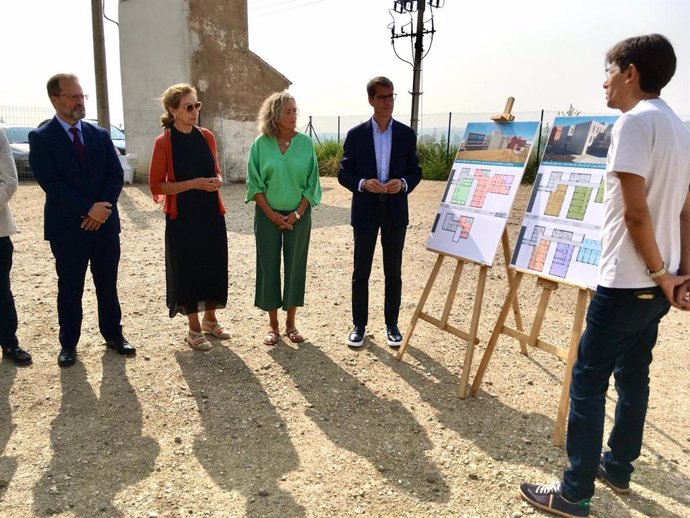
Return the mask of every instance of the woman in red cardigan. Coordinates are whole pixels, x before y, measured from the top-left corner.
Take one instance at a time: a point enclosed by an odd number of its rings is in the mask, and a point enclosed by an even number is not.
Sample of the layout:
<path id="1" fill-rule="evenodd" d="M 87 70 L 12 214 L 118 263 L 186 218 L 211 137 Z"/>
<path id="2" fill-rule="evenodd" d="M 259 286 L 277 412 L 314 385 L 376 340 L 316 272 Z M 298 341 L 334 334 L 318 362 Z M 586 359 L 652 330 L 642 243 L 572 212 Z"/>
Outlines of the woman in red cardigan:
<path id="1" fill-rule="evenodd" d="M 202 104 L 197 100 L 195 88 L 188 84 L 182 83 L 169 87 L 162 96 L 162 104 L 165 112 L 161 118 L 161 124 L 165 131 L 155 139 L 149 174 L 149 185 L 155 201 L 164 200 L 164 211 L 166 215 L 165 246 L 166 280 L 166 300 L 171 318 L 180 313 L 187 316 L 190 326 L 185 340 L 194 349 L 208 351 L 212 347 L 204 332 L 219 338 L 230 338 L 229 334 L 216 318 L 216 310 L 226 307 L 228 287 L 228 269 L 227 235 L 224 216 L 225 210 L 219 190 L 222 183 L 217 157 L 215 137 L 210 130 L 196 126 Z M 201 322 L 197 314 L 201 312 L 205 313 Z"/>

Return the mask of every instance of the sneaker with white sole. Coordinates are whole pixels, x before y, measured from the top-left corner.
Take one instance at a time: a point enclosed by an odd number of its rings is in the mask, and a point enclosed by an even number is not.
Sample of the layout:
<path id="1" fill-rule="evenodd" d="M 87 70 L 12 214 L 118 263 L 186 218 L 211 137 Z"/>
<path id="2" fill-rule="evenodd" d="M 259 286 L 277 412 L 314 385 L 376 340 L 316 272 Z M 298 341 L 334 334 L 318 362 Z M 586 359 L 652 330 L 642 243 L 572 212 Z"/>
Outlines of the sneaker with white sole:
<path id="1" fill-rule="evenodd" d="M 531 505 L 537 508 L 562 517 L 571 518 L 584 518 L 589 517 L 591 500 L 585 499 L 574 502 L 569 501 L 562 495 L 560 482 L 548 485 L 541 485 L 525 483 L 520 485 L 520 496 Z"/>
<path id="2" fill-rule="evenodd" d="M 366 334 L 366 327 L 362 326 L 354 325 L 346 340 L 347 345 L 354 348 L 361 348 L 364 344 L 364 338 Z"/>

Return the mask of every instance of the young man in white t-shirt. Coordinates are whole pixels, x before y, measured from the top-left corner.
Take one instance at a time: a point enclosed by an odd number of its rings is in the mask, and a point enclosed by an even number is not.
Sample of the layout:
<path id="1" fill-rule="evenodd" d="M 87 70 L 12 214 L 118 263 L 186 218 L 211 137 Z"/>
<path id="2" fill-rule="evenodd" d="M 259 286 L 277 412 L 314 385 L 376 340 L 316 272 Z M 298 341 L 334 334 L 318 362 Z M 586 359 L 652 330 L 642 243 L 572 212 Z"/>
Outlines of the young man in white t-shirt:
<path id="1" fill-rule="evenodd" d="M 659 95 L 675 73 L 676 57 L 670 42 L 660 34 L 626 38 L 607 53 L 606 82 L 607 105 L 624 113 L 614 125 L 608 156 L 599 285 L 587 312 L 587 326 L 580 341 L 577 360 L 573 367 L 567 441 L 567 451 L 571 466 L 564 471 L 562 481 L 551 485 L 521 484 L 521 497 L 534 506 L 558 515 L 569 517 L 588 517 L 597 476 L 617 493 L 628 493 L 633 461 L 639 457 L 649 393 L 649 367 L 660 321 L 672 306 L 684 310 L 690 309 L 690 142 L 690 132 Z M 602 453 L 606 394 L 611 373 L 618 393 L 614 425 L 608 439 L 609 451 Z"/>

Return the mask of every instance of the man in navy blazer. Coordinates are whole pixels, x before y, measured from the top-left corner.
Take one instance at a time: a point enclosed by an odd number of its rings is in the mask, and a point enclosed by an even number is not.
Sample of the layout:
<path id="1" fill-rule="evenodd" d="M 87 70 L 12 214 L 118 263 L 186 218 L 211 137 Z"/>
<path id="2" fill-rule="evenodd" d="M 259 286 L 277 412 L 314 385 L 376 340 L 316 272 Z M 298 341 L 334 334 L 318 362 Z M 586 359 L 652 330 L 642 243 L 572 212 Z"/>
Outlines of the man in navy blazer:
<path id="1" fill-rule="evenodd" d="M 80 336 L 82 317 L 82 299 L 86 270 L 90 263 L 98 304 L 99 329 L 108 346 L 123 355 L 134 355 L 135 350 L 122 335 L 120 306 L 117 291 L 117 276 L 120 253 L 120 227 L 117 202 L 123 183 L 123 171 L 108 132 L 91 124 L 81 122 L 85 115 L 85 96 L 76 76 L 72 74 L 56 74 L 47 82 L 47 92 L 57 114 L 52 120 L 29 134 L 31 167 L 39 184 L 46 194 L 44 213 L 44 237 L 49 243 L 55 259 L 58 278 L 58 300 L 59 336 L 61 348 L 57 363 L 62 367 L 71 366 L 76 360 L 76 348 Z"/>
<path id="2" fill-rule="evenodd" d="M 352 279 L 352 311 L 354 327 L 345 341 L 350 347 L 362 347 L 368 322 L 368 285 L 377 238 L 380 228 L 385 280 L 385 293 L 384 308 L 387 343 L 394 348 L 399 347 L 403 339 L 398 324 L 402 282 L 401 277 L 402 256 L 407 226 L 409 222 L 407 197 L 422 179 L 416 151 L 416 135 L 412 129 L 392 119 L 395 96 L 393 83 L 385 77 L 374 77 L 367 85 L 368 100 L 374 111 L 372 118 L 349 131 L 344 143 L 344 151 L 338 174 L 339 183 L 353 192 L 351 208 L 351 223 L 354 235 L 354 267 Z"/>

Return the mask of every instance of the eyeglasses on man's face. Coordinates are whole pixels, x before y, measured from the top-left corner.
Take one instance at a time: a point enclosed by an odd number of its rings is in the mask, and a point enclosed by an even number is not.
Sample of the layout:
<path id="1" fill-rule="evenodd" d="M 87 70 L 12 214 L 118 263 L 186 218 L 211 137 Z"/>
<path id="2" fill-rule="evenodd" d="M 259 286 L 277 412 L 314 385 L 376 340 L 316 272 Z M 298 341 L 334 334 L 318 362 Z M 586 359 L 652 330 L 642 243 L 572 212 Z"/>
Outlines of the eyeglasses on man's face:
<path id="1" fill-rule="evenodd" d="M 193 110 L 200 111 L 202 106 L 202 103 L 197 101 L 198 102 L 185 104 L 183 107 L 186 112 L 191 113 Z"/>
<path id="2" fill-rule="evenodd" d="M 90 99 L 88 94 L 76 94 L 72 95 L 60 94 L 56 96 L 59 97 L 63 97 L 67 98 L 70 102 L 74 102 L 80 100 L 82 101 Z"/>
<path id="3" fill-rule="evenodd" d="M 392 94 L 384 95 L 377 95 L 373 98 L 378 102 L 394 101 L 397 97 L 397 93 L 390 93 Z"/>

